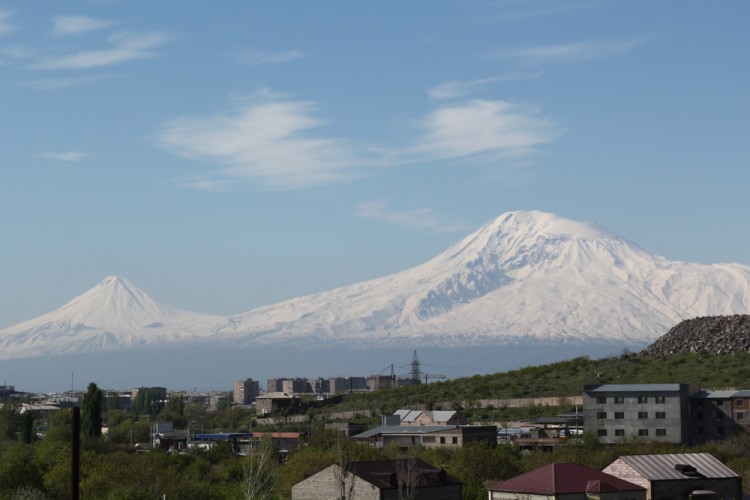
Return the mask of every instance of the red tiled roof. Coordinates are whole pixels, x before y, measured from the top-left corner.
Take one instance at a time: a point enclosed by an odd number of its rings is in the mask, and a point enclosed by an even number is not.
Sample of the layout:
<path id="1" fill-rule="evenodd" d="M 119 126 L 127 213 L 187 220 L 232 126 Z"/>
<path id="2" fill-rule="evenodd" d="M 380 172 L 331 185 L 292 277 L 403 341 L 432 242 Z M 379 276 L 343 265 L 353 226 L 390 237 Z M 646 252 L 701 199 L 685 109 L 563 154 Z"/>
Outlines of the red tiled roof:
<path id="1" fill-rule="evenodd" d="M 490 486 L 489 491 L 500 491 L 546 495 L 626 491 L 644 491 L 644 488 L 597 470 L 575 463 L 560 463 L 547 465 L 526 473 Z"/>
<path id="2" fill-rule="evenodd" d="M 295 432 L 253 432 L 252 435 L 254 437 L 269 437 L 273 439 L 299 439 L 301 433 Z"/>

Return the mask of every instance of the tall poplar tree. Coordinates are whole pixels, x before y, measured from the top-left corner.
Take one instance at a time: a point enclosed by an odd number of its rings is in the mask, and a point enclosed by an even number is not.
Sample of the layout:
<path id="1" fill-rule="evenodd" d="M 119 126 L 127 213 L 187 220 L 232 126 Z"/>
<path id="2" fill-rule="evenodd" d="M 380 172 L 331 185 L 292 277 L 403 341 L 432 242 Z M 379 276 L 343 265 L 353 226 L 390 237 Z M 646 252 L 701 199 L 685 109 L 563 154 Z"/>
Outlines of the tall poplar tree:
<path id="1" fill-rule="evenodd" d="M 101 436 L 102 430 L 102 415 L 104 399 L 103 391 L 97 387 L 96 383 L 92 382 L 88 386 L 87 391 L 83 398 L 81 410 L 81 430 L 84 435 L 91 437 L 97 437 Z"/>

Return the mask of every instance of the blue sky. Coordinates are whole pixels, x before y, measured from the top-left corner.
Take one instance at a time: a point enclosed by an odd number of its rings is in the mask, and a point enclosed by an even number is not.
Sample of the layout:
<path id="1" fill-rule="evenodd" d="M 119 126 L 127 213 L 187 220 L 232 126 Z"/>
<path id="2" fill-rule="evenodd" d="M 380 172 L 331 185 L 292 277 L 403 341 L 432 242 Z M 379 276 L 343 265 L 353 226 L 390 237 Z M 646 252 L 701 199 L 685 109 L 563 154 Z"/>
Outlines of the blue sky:
<path id="1" fill-rule="evenodd" d="M 750 263 L 750 171 L 747 158 L 750 74 L 750 2 L 535 1 L 215 2 L 100 0 L 38 2 L 0 2 L 0 152 L 0 223 L 3 263 L 0 267 L 0 328 L 53 310 L 110 274 L 125 276 L 161 301 L 201 313 L 226 314 L 403 270 L 426 260 L 505 211 L 536 209 L 596 222 L 650 250 L 678 261 Z"/>

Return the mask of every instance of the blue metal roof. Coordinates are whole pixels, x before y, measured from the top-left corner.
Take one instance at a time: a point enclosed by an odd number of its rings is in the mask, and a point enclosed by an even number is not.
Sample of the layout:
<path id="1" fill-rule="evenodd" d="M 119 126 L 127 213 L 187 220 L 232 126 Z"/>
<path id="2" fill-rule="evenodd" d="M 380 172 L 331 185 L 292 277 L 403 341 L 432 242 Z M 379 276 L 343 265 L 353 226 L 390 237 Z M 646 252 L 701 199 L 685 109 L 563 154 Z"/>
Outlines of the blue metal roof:
<path id="1" fill-rule="evenodd" d="M 200 440 L 226 440 L 242 438 L 250 438 L 252 434 L 248 433 L 210 433 L 206 434 L 196 434 L 193 439 Z"/>

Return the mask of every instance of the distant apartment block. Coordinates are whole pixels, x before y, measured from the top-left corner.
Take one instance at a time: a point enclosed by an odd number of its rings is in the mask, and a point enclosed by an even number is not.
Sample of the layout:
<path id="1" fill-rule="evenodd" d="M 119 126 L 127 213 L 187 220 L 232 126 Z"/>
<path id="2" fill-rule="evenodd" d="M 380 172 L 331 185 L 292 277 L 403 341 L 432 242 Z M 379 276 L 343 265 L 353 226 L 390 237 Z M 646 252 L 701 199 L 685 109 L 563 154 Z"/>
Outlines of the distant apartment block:
<path id="1" fill-rule="evenodd" d="M 233 403 L 241 405 L 247 405 L 252 404 L 260 393 L 260 383 L 250 378 L 243 380 L 235 381 L 233 389 Z"/>
<path id="2" fill-rule="evenodd" d="M 311 392 L 318 394 L 326 394 L 330 392 L 330 380 L 323 378 L 316 378 L 314 379 L 310 379 L 309 381 Z"/>
<path id="3" fill-rule="evenodd" d="M 267 387 L 266 392 L 270 393 L 277 392 L 283 392 L 283 380 L 285 379 L 279 378 L 273 379 L 267 379 Z"/>
<path id="4" fill-rule="evenodd" d="M 614 443 L 629 438 L 637 438 L 675 443 L 689 443 L 691 439 L 690 410 L 691 397 L 699 392 L 698 386 L 683 384 L 605 384 L 584 386 L 583 397 L 584 431 L 594 433 L 602 443 Z"/>
<path id="5" fill-rule="evenodd" d="M 330 393 L 335 394 L 341 394 L 354 391 L 368 391 L 367 378 L 363 377 L 337 377 L 329 379 L 330 389 Z"/>
<path id="6" fill-rule="evenodd" d="M 0 385 L 0 402 L 5 402 L 11 397 L 16 394 L 15 387 L 11 385 Z"/>
<path id="7" fill-rule="evenodd" d="M 377 390 L 384 389 L 395 388 L 397 384 L 396 377 L 391 375 L 386 376 L 384 375 L 374 375 L 367 378 L 367 385 L 370 390 Z"/>
<path id="8" fill-rule="evenodd" d="M 293 394 L 299 394 L 312 392 L 308 380 L 305 378 L 296 378 L 292 379 L 282 379 L 282 392 Z"/>

